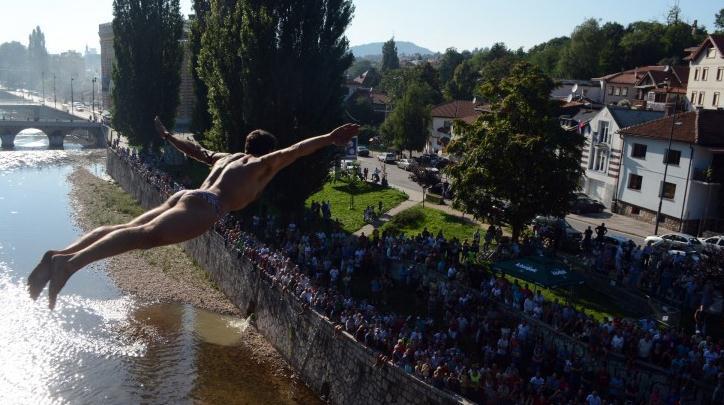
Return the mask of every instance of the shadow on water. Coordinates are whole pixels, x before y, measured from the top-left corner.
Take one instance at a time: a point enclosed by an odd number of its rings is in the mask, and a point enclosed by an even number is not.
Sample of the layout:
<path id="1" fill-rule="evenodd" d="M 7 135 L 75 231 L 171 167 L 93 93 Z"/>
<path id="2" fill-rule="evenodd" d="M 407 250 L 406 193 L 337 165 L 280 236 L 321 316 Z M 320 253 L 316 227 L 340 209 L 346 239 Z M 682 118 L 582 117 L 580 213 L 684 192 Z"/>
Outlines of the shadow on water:
<path id="1" fill-rule="evenodd" d="M 218 315 L 186 305 L 140 302 L 118 290 L 106 274 L 103 261 L 80 272 L 68 283 L 55 312 L 47 310 L 45 293 L 36 304 L 28 298 L 24 281 L 45 248 L 67 245 L 81 233 L 72 220 L 74 210 L 68 195 L 71 187 L 65 178 L 79 165 L 93 168 L 96 175 L 103 176 L 102 151 L 89 152 L 78 150 L 52 151 L 22 140 L 17 150 L 0 152 L 0 343 L 0 403 L 225 403 L 274 404 L 319 403 L 319 399 L 307 388 L 280 374 L 271 366 L 257 362 L 246 335 L 246 324 L 243 319 Z"/>

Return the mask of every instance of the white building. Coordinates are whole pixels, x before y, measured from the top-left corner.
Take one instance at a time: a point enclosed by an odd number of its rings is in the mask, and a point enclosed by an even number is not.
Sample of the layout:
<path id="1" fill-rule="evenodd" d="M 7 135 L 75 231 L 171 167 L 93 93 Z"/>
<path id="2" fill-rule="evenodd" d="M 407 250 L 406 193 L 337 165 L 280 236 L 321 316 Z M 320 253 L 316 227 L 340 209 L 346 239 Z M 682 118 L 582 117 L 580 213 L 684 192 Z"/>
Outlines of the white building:
<path id="1" fill-rule="evenodd" d="M 626 108 L 613 106 L 606 106 L 591 118 L 587 125 L 582 125 L 585 142 L 582 158 L 582 165 L 585 170 L 585 174 L 582 183 L 582 191 L 592 198 L 601 201 L 606 207 L 611 207 L 615 194 L 616 182 L 619 176 L 621 160 L 622 140 L 618 133 L 620 129 L 653 120 L 663 117 L 663 112 L 640 110 L 634 110 Z"/>
<path id="2" fill-rule="evenodd" d="M 429 136 L 424 149 L 424 153 L 440 153 L 454 136 L 454 120 L 460 120 L 469 123 L 474 122 L 483 111 L 482 107 L 471 101 L 461 100 L 454 100 L 434 107 L 431 111 L 431 124 L 429 130 Z"/>
<path id="3" fill-rule="evenodd" d="M 724 35 L 710 35 L 698 47 L 694 48 L 690 55 L 685 58 L 689 61 L 688 95 L 692 108 L 716 109 L 724 107 L 724 66 Z"/>
<path id="4" fill-rule="evenodd" d="M 710 111 L 702 110 L 669 116 L 620 130 L 623 137 L 623 155 L 622 168 L 618 184 L 617 212 L 633 216 L 648 222 L 655 222 L 656 214 L 661 200 L 662 226 L 672 229 L 692 233 L 705 229 L 698 223 L 705 218 L 711 224 L 720 223 L 720 185 L 713 182 L 706 182 L 705 170 L 711 168 L 715 174 L 724 169 L 724 111 Z"/>

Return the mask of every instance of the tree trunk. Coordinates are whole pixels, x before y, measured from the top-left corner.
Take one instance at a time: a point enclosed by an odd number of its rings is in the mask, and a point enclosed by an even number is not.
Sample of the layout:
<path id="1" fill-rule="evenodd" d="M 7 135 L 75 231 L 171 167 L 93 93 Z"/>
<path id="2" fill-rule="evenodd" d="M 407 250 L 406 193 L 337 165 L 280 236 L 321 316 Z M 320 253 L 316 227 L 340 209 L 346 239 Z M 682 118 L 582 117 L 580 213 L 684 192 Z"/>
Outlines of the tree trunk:
<path id="1" fill-rule="evenodd" d="M 523 227 L 521 224 L 517 224 L 511 223 L 512 233 L 512 241 L 513 241 L 517 242 L 518 240 Z"/>

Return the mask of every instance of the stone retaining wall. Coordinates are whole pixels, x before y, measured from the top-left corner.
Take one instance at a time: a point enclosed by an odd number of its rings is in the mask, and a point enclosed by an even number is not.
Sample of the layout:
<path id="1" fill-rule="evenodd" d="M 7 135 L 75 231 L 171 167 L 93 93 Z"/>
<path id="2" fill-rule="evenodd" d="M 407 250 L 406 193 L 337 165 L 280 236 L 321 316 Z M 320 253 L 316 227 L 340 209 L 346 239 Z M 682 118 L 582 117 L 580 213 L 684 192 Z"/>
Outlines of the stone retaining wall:
<path id="1" fill-rule="evenodd" d="M 357 342 L 352 336 L 345 332 L 335 336 L 333 325 L 324 317 L 311 309 L 305 309 L 297 299 L 273 285 L 261 275 L 261 271 L 243 257 L 238 257 L 226 248 L 224 239 L 213 230 L 182 245 L 193 259 L 208 272 L 215 283 L 242 311 L 253 312 L 257 328 L 302 377 L 313 390 L 335 404 L 365 404 L 386 403 L 409 404 L 451 404 L 470 403 L 464 398 L 439 390 L 406 373 L 401 369 L 390 364 L 375 366 L 377 353 Z M 144 208 L 155 207 L 163 201 L 159 191 L 149 184 L 112 150 L 108 150 L 107 172 L 125 190 L 140 202 Z"/>

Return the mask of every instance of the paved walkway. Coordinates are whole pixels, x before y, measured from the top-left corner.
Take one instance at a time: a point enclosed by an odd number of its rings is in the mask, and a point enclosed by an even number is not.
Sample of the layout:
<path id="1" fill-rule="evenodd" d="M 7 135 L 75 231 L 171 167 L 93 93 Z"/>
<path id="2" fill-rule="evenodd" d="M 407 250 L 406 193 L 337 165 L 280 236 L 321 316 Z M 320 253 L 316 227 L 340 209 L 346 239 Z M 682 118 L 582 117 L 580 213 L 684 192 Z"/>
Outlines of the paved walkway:
<path id="1" fill-rule="evenodd" d="M 567 216 L 572 219 L 590 224 L 594 228 L 604 222 L 608 230 L 613 230 L 622 233 L 635 236 L 642 237 L 653 235 L 655 226 L 652 224 L 634 219 L 634 218 L 605 211 L 604 212 L 595 214 L 589 214 L 585 216 L 573 214 Z"/>
<path id="2" fill-rule="evenodd" d="M 370 235 L 376 227 L 377 229 L 394 216 L 403 211 L 414 206 L 422 203 L 423 197 L 422 193 L 415 190 L 394 185 L 389 186 L 404 192 L 408 195 L 408 199 L 385 213 L 379 217 L 375 224 L 367 224 L 353 234 L 360 235 L 363 233 L 366 235 Z M 463 217 L 469 220 L 477 223 L 481 225 L 484 225 L 461 211 L 454 209 L 447 201 L 445 205 L 435 204 L 427 202 L 424 207 L 437 210 L 459 217 Z"/>

